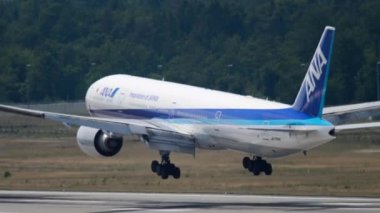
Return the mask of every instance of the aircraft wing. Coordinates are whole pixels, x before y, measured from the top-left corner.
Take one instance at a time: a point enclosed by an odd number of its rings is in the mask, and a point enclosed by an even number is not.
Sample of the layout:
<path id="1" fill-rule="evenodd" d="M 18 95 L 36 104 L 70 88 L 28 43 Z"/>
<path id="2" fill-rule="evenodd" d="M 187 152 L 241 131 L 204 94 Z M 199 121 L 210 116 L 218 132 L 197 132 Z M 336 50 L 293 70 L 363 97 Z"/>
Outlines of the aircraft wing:
<path id="1" fill-rule="evenodd" d="M 338 125 L 351 123 L 366 122 L 375 120 L 380 118 L 380 101 L 376 101 L 374 102 L 368 102 L 364 103 L 347 105 L 330 107 L 325 107 L 323 111 L 323 117 L 335 125 Z"/>
<path id="2" fill-rule="evenodd" d="M 128 134 L 146 134 L 145 128 L 159 128 L 155 126 L 146 122 L 142 122 L 138 120 L 130 119 L 112 119 L 100 118 L 85 116 L 80 116 L 64 114 L 49 112 L 27 109 L 16 107 L 4 105 L 0 105 L 0 111 L 9 112 L 29 116 L 41 118 L 54 121 L 61 122 L 68 125 L 84 126 L 106 130 L 108 131 L 125 135 Z"/>
<path id="3" fill-rule="evenodd" d="M 164 148 L 166 150 L 194 154 L 195 150 L 195 146 L 194 137 L 191 135 L 166 126 L 160 125 L 159 121 L 128 119 L 102 118 L 86 116 L 81 116 L 57 113 L 36 110 L 26 109 L 18 107 L 4 105 L 0 105 L 0 111 L 9 112 L 29 116 L 55 121 L 64 123 L 65 125 L 84 126 L 90 127 L 124 135 L 131 135 L 131 134 L 143 136 L 149 136 L 149 140 L 145 141 L 151 148 L 160 150 Z"/>

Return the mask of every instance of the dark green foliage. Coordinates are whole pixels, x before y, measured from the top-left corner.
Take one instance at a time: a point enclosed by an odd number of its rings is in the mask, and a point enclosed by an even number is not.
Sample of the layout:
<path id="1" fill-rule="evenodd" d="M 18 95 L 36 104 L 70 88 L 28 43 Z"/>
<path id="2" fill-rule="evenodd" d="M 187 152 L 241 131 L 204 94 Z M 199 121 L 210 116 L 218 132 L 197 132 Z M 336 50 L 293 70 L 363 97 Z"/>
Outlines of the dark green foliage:
<path id="1" fill-rule="evenodd" d="M 127 1 L 111 0 L 74 1 L 64 0 L 55 1 L 33 0 L 28 1 L 2 0 L 0 6 L 0 101 L 26 102 L 82 99 L 88 86 L 94 81 L 106 75 L 124 73 L 189 84 L 292 103 L 296 95 L 325 24 L 337 27 L 336 38 L 326 104 L 332 105 L 374 100 L 376 96 L 376 62 L 380 60 L 380 2 L 375 0 L 359 1 L 258 0 L 243 0 L 239 1 L 219 0 L 194 0 L 190 1 L 182 0 L 131 0 Z"/>

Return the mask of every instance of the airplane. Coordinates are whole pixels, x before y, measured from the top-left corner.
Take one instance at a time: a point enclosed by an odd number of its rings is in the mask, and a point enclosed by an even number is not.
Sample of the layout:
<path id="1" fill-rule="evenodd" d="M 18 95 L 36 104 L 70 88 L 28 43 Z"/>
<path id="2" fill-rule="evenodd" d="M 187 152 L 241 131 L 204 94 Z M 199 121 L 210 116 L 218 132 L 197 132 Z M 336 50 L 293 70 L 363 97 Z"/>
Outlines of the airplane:
<path id="1" fill-rule="evenodd" d="M 90 116 L 80 116 L 35 110 L 5 105 L 0 105 L 0 111 L 15 113 L 61 122 L 67 125 L 79 126 L 77 133 L 77 141 L 81 150 L 88 155 L 110 157 L 116 155 L 122 148 L 124 135 L 137 135 L 150 148 L 158 151 L 161 157 L 160 161 L 155 160 L 151 161 L 151 170 L 164 180 L 171 176 L 175 179 L 181 178 L 181 169 L 170 161 L 170 153 L 175 152 L 195 155 L 197 149 L 218 150 L 233 150 L 249 154 L 242 161 L 243 167 L 255 175 L 272 175 L 272 165 L 263 158 L 275 158 L 287 156 L 295 153 L 304 152 L 333 140 L 340 131 L 356 129 L 375 128 L 380 126 L 378 122 L 354 124 L 349 125 L 345 124 L 335 125 L 323 118 L 324 104 L 335 31 L 334 27 L 326 26 L 315 51 L 297 96 L 292 105 L 241 95 L 165 81 L 120 74 L 107 76 L 93 83 L 89 88 L 85 97 L 85 103 Z M 329 112 L 329 116 L 349 111 L 349 109 L 336 109 Z M 363 109 L 363 106 L 356 106 L 355 110 Z"/>

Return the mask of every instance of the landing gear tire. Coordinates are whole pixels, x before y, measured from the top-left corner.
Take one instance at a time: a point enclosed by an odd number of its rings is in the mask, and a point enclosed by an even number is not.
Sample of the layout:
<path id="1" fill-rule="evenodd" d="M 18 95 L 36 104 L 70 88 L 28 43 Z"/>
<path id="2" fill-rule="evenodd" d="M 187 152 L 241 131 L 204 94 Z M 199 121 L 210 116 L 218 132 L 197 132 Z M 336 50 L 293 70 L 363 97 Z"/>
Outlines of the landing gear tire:
<path id="1" fill-rule="evenodd" d="M 163 169 L 162 165 L 158 164 L 156 168 L 156 174 L 159 176 L 161 176 L 163 172 L 162 173 Z"/>
<path id="2" fill-rule="evenodd" d="M 270 163 L 268 163 L 260 157 L 254 157 L 251 159 L 247 157 L 244 157 L 243 160 L 243 167 L 253 173 L 253 175 L 257 176 L 260 175 L 261 172 L 265 173 L 267 175 L 271 175 L 273 170 L 272 171 L 272 167 Z"/>
<path id="3" fill-rule="evenodd" d="M 271 164 L 266 164 L 264 172 L 266 175 L 271 175 L 272 173 L 272 168 Z"/>
<path id="4" fill-rule="evenodd" d="M 250 160 L 248 166 L 248 168 L 247 168 L 249 172 L 253 172 L 254 168 L 254 164 L 253 161 Z"/>
<path id="5" fill-rule="evenodd" d="M 252 170 L 253 175 L 257 176 L 260 175 L 261 170 L 260 169 L 259 165 L 256 163 L 251 163 L 254 164 Z"/>
<path id="6" fill-rule="evenodd" d="M 181 175 L 180 169 L 177 167 L 175 167 L 173 173 L 174 174 L 172 174 L 174 179 L 179 179 Z"/>
<path id="7" fill-rule="evenodd" d="M 248 169 L 250 165 L 250 161 L 251 161 L 249 157 L 244 157 L 242 163 L 244 168 L 247 169 Z"/>
<path id="8" fill-rule="evenodd" d="M 160 175 L 162 179 L 168 179 L 169 176 L 168 171 L 167 172 L 165 168 L 161 170 L 161 174 Z"/>
<path id="9" fill-rule="evenodd" d="M 155 161 L 152 161 L 151 165 L 151 169 L 153 173 L 157 173 L 157 169 L 159 165 L 158 161 L 154 160 Z"/>

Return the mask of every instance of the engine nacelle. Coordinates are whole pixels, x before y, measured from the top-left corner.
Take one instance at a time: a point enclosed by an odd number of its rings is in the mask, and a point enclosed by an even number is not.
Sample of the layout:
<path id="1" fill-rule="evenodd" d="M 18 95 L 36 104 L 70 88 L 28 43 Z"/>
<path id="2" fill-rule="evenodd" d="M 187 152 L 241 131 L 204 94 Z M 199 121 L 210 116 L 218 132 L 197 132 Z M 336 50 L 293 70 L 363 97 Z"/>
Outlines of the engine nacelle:
<path id="1" fill-rule="evenodd" d="M 92 128 L 90 127 L 82 126 L 78 129 L 77 136 L 77 141 L 79 146 L 82 151 L 88 155 L 96 157 L 102 156 L 106 157 L 110 157 L 116 155 L 121 149 L 123 142 L 122 136 L 115 135 L 111 133 L 106 133 L 99 129 Z"/>

